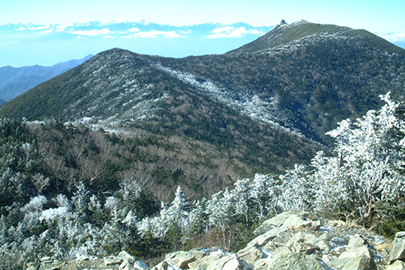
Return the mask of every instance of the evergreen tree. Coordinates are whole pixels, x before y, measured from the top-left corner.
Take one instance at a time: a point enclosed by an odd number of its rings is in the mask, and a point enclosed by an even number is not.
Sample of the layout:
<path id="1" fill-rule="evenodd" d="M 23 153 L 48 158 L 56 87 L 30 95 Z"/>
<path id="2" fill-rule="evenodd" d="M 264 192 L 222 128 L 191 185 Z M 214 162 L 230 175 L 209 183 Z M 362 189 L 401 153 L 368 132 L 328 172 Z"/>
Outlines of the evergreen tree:
<path id="1" fill-rule="evenodd" d="M 72 197 L 72 202 L 74 206 L 74 211 L 77 216 L 85 222 L 88 218 L 88 210 L 91 194 L 89 190 L 86 187 L 83 182 L 81 182 L 76 186 L 77 190 Z"/>

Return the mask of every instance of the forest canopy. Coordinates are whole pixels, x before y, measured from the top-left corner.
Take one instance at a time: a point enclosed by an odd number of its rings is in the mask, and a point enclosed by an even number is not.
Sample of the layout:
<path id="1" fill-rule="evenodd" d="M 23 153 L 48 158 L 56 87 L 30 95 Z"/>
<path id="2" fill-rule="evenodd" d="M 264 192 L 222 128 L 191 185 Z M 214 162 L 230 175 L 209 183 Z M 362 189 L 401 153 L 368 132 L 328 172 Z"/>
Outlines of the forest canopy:
<path id="1" fill-rule="evenodd" d="M 340 122 L 337 128 L 327 133 L 336 141 L 331 156 L 319 151 L 309 165 L 296 164 L 294 168 L 281 175 L 256 174 L 253 178 L 245 178 L 237 181 L 234 186 L 214 194 L 209 198 L 189 201 L 179 185 L 171 203 L 162 202 L 160 209 L 150 195 L 142 188 L 141 179 L 123 174 L 121 179 L 115 177 L 113 183 L 105 183 L 111 190 L 104 187 L 93 188 L 91 181 L 84 181 L 79 177 L 92 178 L 84 175 L 69 176 L 63 171 L 57 171 L 66 182 L 58 183 L 44 171 L 38 171 L 47 160 L 39 159 L 40 154 L 35 146 L 38 142 L 26 131 L 29 127 L 26 122 L 7 119 L 0 120 L 0 215 L 0 268 L 12 268 L 22 265 L 23 261 L 32 260 L 45 255 L 58 259 L 70 259 L 80 255 L 99 256 L 126 250 L 134 255 L 145 258 L 156 257 L 166 251 L 181 248 L 189 248 L 202 243 L 209 236 L 226 250 L 232 250 L 239 243 L 244 241 L 259 222 L 282 211 L 311 211 L 327 218 L 349 219 L 387 235 L 392 235 L 398 230 L 405 229 L 404 187 L 405 129 L 404 103 L 393 101 L 388 94 L 381 97 L 386 103 L 379 111 L 373 110 L 355 121 L 345 120 Z M 96 155 L 105 151 L 94 146 L 89 148 Z M 104 174 L 103 168 L 93 167 L 93 174 Z M 59 162 L 69 162 L 69 155 Z M 52 169 L 57 169 L 59 163 L 55 162 Z M 106 181 L 111 178 L 105 174 Z"/>

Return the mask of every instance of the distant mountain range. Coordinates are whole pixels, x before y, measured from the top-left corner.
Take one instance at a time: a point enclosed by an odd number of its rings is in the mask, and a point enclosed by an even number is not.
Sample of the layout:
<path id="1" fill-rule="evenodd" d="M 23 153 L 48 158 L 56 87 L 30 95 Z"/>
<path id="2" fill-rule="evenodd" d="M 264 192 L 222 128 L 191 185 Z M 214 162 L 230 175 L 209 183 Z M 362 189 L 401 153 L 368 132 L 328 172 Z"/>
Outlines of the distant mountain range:
<path id="1" fill-rule="evenodd" d="M 37 65 L 33 66 L 28 66 L 16 68 L 9 66 L 4 67 L 0 68 L 0 105 L 24 93 L 35 86 L 65 72 L 70 69 L 79 65 L 93 56 L 89 55 L 82 59 L 76 60 L 72 60 L 65 62 L 59 63 L 52 66 L 41 66 Z"/>
<path id="2" fill-rule="evenodd" d="M 141 153 L 150 157 L 132 166 L 145 178 L 145 161 L 155 165 L 147 177 L 149 186 L 164 185 L 158 178 L 177 179 L 180 171 L 182 185 L 191 188 L 197 184 L 205 193 L 231 183 L 235 178 L 250 175 L 255 172 L 281 172 L 296 163 L 306 163 L 318 149 L 326 149 L 334 142 L 324 133 L 336 127 L 337 122 L 343 119 L 359 117 L 368 110 L 378 108 L 381 104 L 378 96 L 390 91 L 396 99 L 405 100 L 405 50 L 367 31 L 332 25 L 322 25 L 303 21 L 295 23 L 279 25 L 253 42 L 225 54 L 188 57 L 178 59 L 138 54 L 123 49 L 114 49 L 102 52 L 79 66 L 34 88 L 0 107 L 0 117 L 24 117 L 29 120 L 44 120 L 53 118 L 68 125 L 101 128 L 106 132 L 125 137 L 150 138 L 160 142 L 160 148 L 142 148 Z M 191 168 L 198 168 L 199 172 L 216 168 L 218 175 L 205 178 L 200 174 L 184 173 Z"/>
<path id="3" fill-rule="evenodd" d="M 167 57 L 184 57 L 192 55 L 221 54 L 251 42 L 273 29 L 275 25 L 261 26 L 253 26 L 242 22 L 230 24 L 209 23 L 193 25 L 177 26 L 152 23 L 144 21 L 132 22 L 124 22 L 116 21 L 109 23 L 92 22 L 84 23 L 40 25 L 25 23 L 0 25 L 0 67 L 8 65 L 15 67 L 39 64 L 47 66 L 70 59 L 78 59 L 90 54 L 95 54 L 113 48 L 121 48 L 142 54 L 157 55 Z M 399 46 L 405 47 L 405 40 L 397 33 L 375 33 Z"/>
<path id="4" fill-rule="evenodd" d="M 117 47 L 130 50 L 138 53 L 158 55 L 170 57 L 183 57 L 191 55 L 197 55 L 223 53 L 250 42 L 271 30 L 274 26 L 267 26 L 255 27 L 245 23 L 237 23 L 226 25 L 211 23 L 183 26 L 164 25 L 140 21 L 138 22 L 114 22 L 106 24 L 98 22 L 82 23 L 63 25 L 7 24 L 0 27 L 0 66 L 10 65 L 15 66 L 38 64 L 49 65 L 63 61 L 60 59 L 77 59 L 89 54 L 94 54 L 108 49 Z"/>

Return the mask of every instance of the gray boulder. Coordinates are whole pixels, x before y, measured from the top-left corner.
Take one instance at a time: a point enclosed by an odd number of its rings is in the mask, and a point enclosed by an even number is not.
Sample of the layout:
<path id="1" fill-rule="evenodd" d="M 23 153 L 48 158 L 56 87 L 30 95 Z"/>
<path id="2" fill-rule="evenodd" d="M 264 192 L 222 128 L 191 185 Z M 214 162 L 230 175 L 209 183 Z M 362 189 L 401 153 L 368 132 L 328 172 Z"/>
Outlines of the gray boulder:
<path id="1" fill-rule="evenodd" d="M 266 244 L 277 236 L 284 231 L 285 231 L 288 229 L 284 227 L 272 227 L 272 228 L 262 234 L 259 235 L 250 242 L 249 242 L 248 246 L 253 246 L 257 245 L 262 246 L 266 245 Z M 257 231 L 256 229 L 255 234 Z M 258 230 L 260 228 L 259 226 Z"/>
<path id="2" fill-rule="evenodd" d="M 106 256 L 108 257 L 104 257 L 104 264 L 106 267 L 115 265 L 119 265 L 124 261 L 122 260 L 124 259 L 113 256 Z"/>
<path id="3" fill-rule="evenodd" d="M 242 249 L 235 253 L 227 253 L 217 248 L 169 253 L 163 261 L 154 268 L 158 270 L 175 269 L 216 270 L 257 269 L 261 270 L 306 269 L 339 270 L 369 270 L 384 269 L 383 261 L 387 253 L 381 253 L 384 249 L 388 250 L 389 244 L 382 238 L 362 228 L 348 225 L 340 221 L 322 221 L 307 212 L 286 212 L 265 221 L 255 232 L 257 236 Z M 401 259 L 404 252 L 403 242 L 399 241 L 404 236 L 399 233 L 397 239 L 399 248 L 391 251 L 393 263 L 388 270 L 404 269 Z M 380 245 L 381 249 L 376 249 L 372 246 Z"/>
<path id="4" fill-rule="evenodd" d="M 397 260 L 404 260 L 405 258 L 405 232 L 398 232 L 395 237 L 394 241 L 389 252 L 388 259 L 389 263 L 392 263 Z"/>
<path id="5" fill-rule="evenodd" d="M 293 228 L 300 229 L 298 228 L 310 227 L 314 226 L 315 228 L 320 226 L 320 222 L 313 222 L 310 218 L 309 220 L 310 214 L 307 212 L 284 212 L 271 218 L 263 222 L 254 232 L 256 235 L 260 235 L 276 227 L 281 227 L 290 229 Z"/>
<path id="6" fill-rule="evenodd" d="M 374 261 L 374 256 L 372 251 L 369 247 L 369 245 L 360 235 L 356 235 L 349 240 L 347 248 L 336 260 L 330 262 L 329 266 L 339 269 L 350 270 L 348 269 L 359 270 L 376 270 L 377 267 Z"/>
<path id="7" fill-rule="evenodd" d="M 214 264 L 209 265 L 209 267 L 207 267 L 207 270 L 213 269 L 224 270 L 235 270 L 239 269 L 244 270 L 253 270 L 255 269 L 244 260 L 240 258 L 235 254 L 227 254 L 219 260 Z"/>
<path id="8" fill-rule="evenodd" d="M 400 260 L 397 260 L 395 261 L 391 264 L 386 267 L 385 270 L 405 270 L 405 262 Z"/>
<path id="9" fill-rule="evenodd" d="M 266 259 L 258 260 L 254 265 L 255 269 L 259 270 L 276 269 L 282 270 L 286 269 L 302 270 L 307 269 L 320 270 L 324 269 L 323 263 L 314 256 L 307 255 L 293 252 L 289 249 L 285 247 L 278 249 Z"/>
<path id="10" fill-rule="evenodd" d="M 153 269 L 162 270 L 168 269 L 167 267 L 171 269 L 175 268 L 175 269 L 179 268 L 184 269 L 206 269 L 199 266 L 201 264 L 206 266 L 208 260 L 200 260 L 204 257 L 206 258 L 207 253 L 201 250 L 197 250 L 183 251 L 173 252 L 166 255 L 164 261 L 155 266 Z M 216 256 L 218 257 L 212 256 L 217 260 L 222 256 Z"/>
<path id="11" fill-rule="evenodd" d="M 237 254 L 239 258 L 244 260 L 248 263 L 250 264 L 256 262 L 256 261 L 265 257 L 267 257 L 267 256 L 263 251 L 263 247 L 262 247 L 258 245 L 253 245 L 255 246 L 248 246 L 245 248 L 239 251 Z"/>

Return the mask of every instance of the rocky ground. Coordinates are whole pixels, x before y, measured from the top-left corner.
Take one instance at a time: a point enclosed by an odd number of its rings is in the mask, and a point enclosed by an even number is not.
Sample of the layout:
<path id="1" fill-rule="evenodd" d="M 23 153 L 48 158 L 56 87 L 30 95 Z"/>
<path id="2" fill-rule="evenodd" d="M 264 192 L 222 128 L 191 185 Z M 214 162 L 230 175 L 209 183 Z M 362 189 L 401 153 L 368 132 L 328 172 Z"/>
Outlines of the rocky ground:
<path id="1" fill-rule="evenodd" d="M 299 213 L 285 212 L 265 221 L 255 232 L 257 236 L 244 248 L 236 253 L 228 253 L 218 248 L 205 248 L 188 251 L 180 251 L 167 254 L 164 260 L 155 266 L 150 266 L 150 269 L 158 270 L 193 269 L 221 269 L 225 270 L 242 269 L 248 270 L 253 269 L 317 269 L 330 270 L 334 269 L 357 270 L 376 269 L 394 270 L 405 269 L 405 232 L 398 232 L 393 243 L 390 241 L 363 228 L 349 225 L 341 221 L 323 221 L 305 212 Z M 140 260 L 123 251 L 116 256 L 101 258 L 80 257 L 75 260 L 63 262 L 50 261 L 49 258 L 42 258 L 40 263 L 28 263 L 26 269 L 33 270 L 54 270 L 105 269 L 118 270 L 149 269 L 149 267 Z"/>

